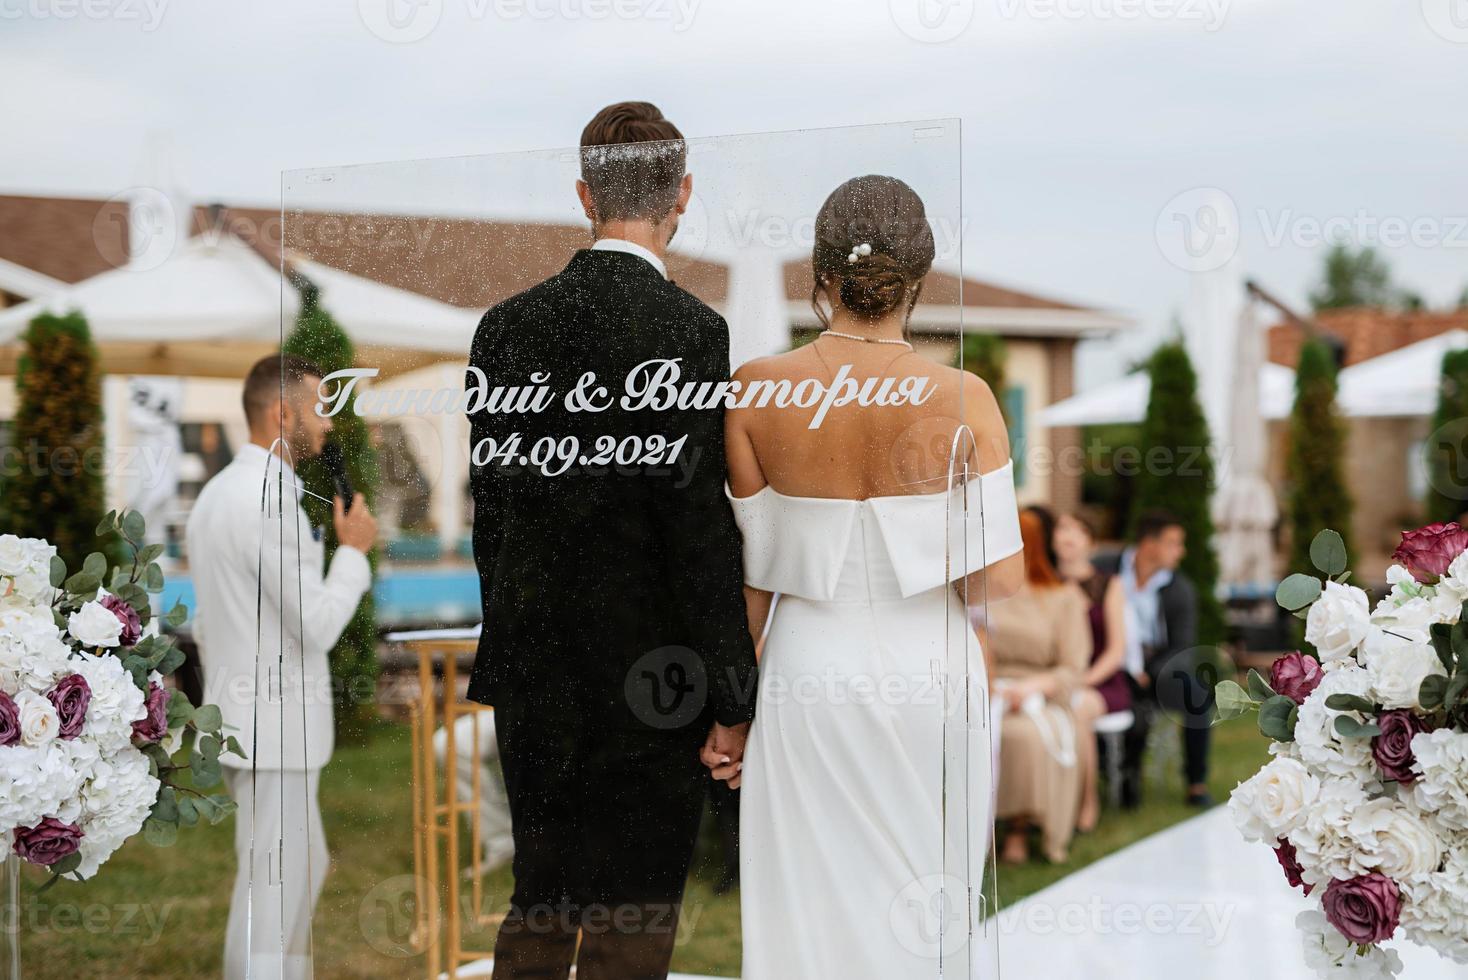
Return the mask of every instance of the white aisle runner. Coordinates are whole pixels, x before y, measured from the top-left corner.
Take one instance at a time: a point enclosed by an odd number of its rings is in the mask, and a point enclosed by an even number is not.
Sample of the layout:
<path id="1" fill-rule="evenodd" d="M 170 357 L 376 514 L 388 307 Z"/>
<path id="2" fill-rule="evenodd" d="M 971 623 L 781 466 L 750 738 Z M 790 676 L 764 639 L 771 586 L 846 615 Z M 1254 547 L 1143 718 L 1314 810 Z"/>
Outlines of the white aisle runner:
<path id="1" fill-rule="evenodd" d="M 1091 980 L 1233 980 L 1300 980 L 1312 976 L 1305 966 L 1294 917 L 1311 903 L 1289 888 L 1270 849 L 1242 841 L 1222 806 L 1121 850 L 1000 912 L 1002 974 L 1004 978 L 1058 977 Z M 1406 965 L 1400 980 L 1463 980 L 1465 969 L 1401 939 L 1393 943 Z M 1106 819 L 1126 819 L 1115 813 Z"/>

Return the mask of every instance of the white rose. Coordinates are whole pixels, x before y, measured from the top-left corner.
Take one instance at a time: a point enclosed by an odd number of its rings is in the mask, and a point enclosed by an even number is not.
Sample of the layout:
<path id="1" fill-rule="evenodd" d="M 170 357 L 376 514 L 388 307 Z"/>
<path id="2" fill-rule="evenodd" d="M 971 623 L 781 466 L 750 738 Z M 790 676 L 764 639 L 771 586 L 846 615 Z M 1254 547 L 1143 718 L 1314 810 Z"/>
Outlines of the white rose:
<path id="1" fill-rule="evenodd" d="M 84 647 L 112 647 L 118 645 L 122 627 L 121 621 L 109 610 L 96 601 L 91 601 L 83 605 L 78 611 L 71 614 L 68 620 L 68 633 Z"/>
<path id="2" fill-rule="evenodd" d="M 22 539 L 12 534 L 0 535 L 0 576 L 18 576 L 27 570 L 31 563 L 30 549 Z"/>
<path id="3" fill-rule="evenodd" d="M 1301 762 L 1288 758 L 1275 758 L 1267 764 L 1246 783 L 1240 785 L 1230 797 L 1230 807 L 1237 825 L 1246 839 L 1273 844 L 1300 823 L 1306 809 L 1313 804 L 1319 792 L 1319 780 Z"/>
<path id="4" fill-rule="evenodd" d="M 1359 588 L 1327 580 L 1322 593 L 1309 610 L 1306 627 L 1306 641 L 1315 646 L 1322 660 L 1331 661 L 1350 656 L 1363 641 L 1370 626 L 1370 610 L 1368 595 Z"/>
<path id="5" fill-rule="evenodd" d="M 1395 880 L 1411 874 L 1420 874 L 1436 870 L 1442 858 L 1442 844 L 1436 832 L 1410 808 L 1387 798 L 1378 798 L 1369 801 L 1356 809 L 1349 819 L 1348 832 L 1357 842 L 1363 853 L 1362 861 Z"/>
<path id="6" fill-rule="evenodd" d="M 1421 684 L 1431 674 L 1446 674 L 1443 666 L 1430 642 L 1428 634 L 1423 630 L 1393 626 L 1388 628 L 1372 627 L 1364 642 L 1358 660 L 1367 668 L 1377 700 L 1386 708 L 1418 708 Z"/>
<path id="7" fill-rule="evenodd" d="M 46 697 L 33 691 L 23 690 L 16 695 L 15 700 L 18 710 L 22 742 L 27 745 L 42 746 L 56 738 L 59 731 L 59 717 L 54 706 Z"/>

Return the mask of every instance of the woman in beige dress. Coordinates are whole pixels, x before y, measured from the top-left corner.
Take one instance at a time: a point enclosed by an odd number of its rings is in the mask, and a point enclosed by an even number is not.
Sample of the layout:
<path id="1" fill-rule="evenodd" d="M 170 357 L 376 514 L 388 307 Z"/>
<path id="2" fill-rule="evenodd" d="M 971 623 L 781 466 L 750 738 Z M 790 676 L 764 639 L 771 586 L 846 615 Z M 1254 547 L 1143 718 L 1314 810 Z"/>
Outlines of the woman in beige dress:
<path id="1" fill-rule="evenodd" d="M 1071 706 L 1073 693 L 1083 685 L 1093 644 L 1086 597 L 1076 586 L 1063 582 L 1048 558 L 1043 524 L 1037 515 L 1025 511 L 1019 518 L 1024 545 L 1025 584 L 1015 596 L 993 606 L 989 615 L 990 648 L 995 658 L 995 693 L 1005 706 L 1001 727 L 997 818 L 1008 823 L 1000 857 L 1009 864 L 1029 860 L 1029 831 L 1038 825 L 1044 856 L 1052 862 L 1063 862 L 1075 827 L 1081 787 L 1077 763 L 1078 732 Z"/>

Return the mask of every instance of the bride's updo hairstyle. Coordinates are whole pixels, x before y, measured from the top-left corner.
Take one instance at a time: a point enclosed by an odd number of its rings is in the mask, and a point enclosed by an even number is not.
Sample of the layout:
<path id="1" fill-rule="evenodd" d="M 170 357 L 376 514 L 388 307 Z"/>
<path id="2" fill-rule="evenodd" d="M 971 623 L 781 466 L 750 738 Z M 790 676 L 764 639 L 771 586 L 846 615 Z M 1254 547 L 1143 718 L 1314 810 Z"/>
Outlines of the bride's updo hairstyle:
<path id="1" fill-rule="evenodd" d="M 823 204 L 815 222 L 812 262 L 815 284 L 811 302 L 823 327 L 831 325 L 818 301 L 823 290 L 840 297 L 841 305 L 859 318 L 877 320 L 904 306 L 908 312 L 917 302 L 923 279 L 930 270 L 935 254 L 934 239 L 921 198 L 903 181 L 883 175 L 869 175 L 850 179 L 835 189 Z"/>

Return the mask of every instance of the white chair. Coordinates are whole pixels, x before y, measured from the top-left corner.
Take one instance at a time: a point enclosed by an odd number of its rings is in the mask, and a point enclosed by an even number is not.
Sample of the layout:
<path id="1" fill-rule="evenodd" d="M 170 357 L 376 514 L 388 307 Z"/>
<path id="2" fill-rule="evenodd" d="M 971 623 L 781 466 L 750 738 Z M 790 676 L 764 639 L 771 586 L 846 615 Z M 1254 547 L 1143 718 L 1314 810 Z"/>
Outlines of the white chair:
<path id="1" fill-rule="evenodd" d="M 1094 730 L 1096 736 L 1105 742 L 1108 798 L 1113 808 L 1120 805 L 1126 733 L 1132 728 L 1135 722 L 1135 715 L 1130 709 L 1108 713 L 1095 721 Z"/>

